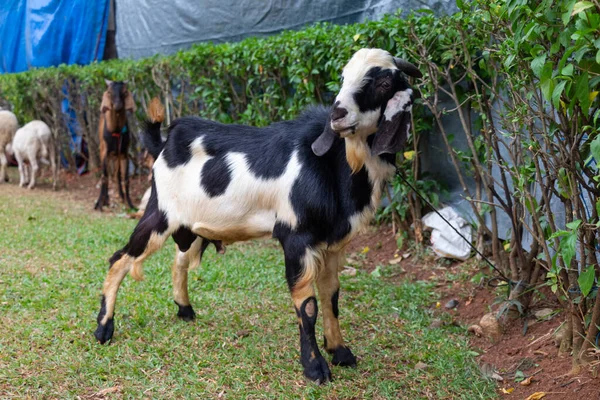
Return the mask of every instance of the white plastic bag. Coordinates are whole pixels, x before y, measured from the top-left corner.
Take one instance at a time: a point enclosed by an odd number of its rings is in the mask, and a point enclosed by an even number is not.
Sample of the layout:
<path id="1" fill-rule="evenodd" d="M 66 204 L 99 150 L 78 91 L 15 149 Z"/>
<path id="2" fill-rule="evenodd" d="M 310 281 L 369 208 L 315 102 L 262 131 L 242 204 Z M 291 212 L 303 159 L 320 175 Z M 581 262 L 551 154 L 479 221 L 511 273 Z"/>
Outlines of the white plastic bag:
<path id="1" fill-rule="evenodd" d="M 472 233 L 470 224 L 456 213 L 451 207 L 446 207 L 438 211 L 442 216 L 469 241 L 467 242 L 452 229 L 437 213 L 433 212 L 429 213 L 422 218 L 422 223 L 427 227 L 432 229 L 431 240 L 433 249 L 435 253 L 442 257 L 452 258 L 461 260 L 465 260 L 469 258 L 471 253 L 471 248 L 469 244 L 472 238 Z"/>

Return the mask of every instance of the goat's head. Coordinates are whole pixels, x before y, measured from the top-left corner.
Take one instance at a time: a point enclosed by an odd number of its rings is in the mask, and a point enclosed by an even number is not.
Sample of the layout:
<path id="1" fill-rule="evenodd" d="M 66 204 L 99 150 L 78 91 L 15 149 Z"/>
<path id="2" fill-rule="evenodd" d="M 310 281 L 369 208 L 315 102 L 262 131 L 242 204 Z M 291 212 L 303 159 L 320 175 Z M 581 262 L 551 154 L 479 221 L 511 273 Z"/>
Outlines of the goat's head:
<path id="1" fill-rule="evenodd" d="M 347 148 L 349 142 L 366 148 L 366 138 L 377 131 L 370 151 L 375 155 L 386 153 L 394 154 L 400 150 L 406 139 L 410 123 L 410 114 L 413 97 L 413 92 L 402 73 L 415 77 L 423 76 L 414 65 L 399 58 L 391 56 L 387 51 L 379 49 L 361 49 L 354 54 L 342 71 L 343 84 L 336 98 L 330 114 L 330 120 L 323 133 L 313 144 L 313 151 L 318 155 L 323 155 L 330 149 L 337 137 L 346 138 Z M 359 165 L 351 165 L 353 171 L 363 166 L 359 161 Z"/>
<path id="2" fill-rule="evenodd" d="M 127 88 L 127 81 L 115 81 L 105 80 L 107 85 L 107 89 L 104 93 L 102 99 L 101 110 L 102 114 L 108 111 L 115 114 L 116 118 L 125 115 L 125 111 L 135 111 L 135 104 L 132 97 Z"/>

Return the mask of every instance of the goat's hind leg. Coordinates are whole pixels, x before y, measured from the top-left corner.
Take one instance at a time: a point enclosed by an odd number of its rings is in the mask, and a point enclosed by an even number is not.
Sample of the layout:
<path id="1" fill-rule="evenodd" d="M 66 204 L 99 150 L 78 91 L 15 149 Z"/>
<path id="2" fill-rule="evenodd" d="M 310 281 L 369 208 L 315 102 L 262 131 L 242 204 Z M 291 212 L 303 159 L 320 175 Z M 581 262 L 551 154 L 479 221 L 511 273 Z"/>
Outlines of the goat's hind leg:
<path id="1" fill-rule="evenodd" d="M 188 275 L 189 269 L 195 268 L 200 264 L 203 255 L 210 243 L 214 244 L 218 253 L 223 254 L 225 249 L 220 241 L 211 241 L 196 235 L 186 228 L 182 227 L 172 234 L 172 236 L 177 245 L 175 259 L 172 269 L 174 302 L 178 307 L 178 311 L 177 316 L 185 321 L 192 321 L 195 317 L 195 313 L 190 303 L 188 291 Z"/>
<path id="2" fill-rule="evenodd" d="M 327 251 L 324 257 L 324 265 L 317 277 L 316 282 L 322 309 L 324 337 L 324 346 L 327 352 L 333 354 L 332 364 L 342 366 L 356 366 L 356 359 L 352 352 L 345 344 L 340 331 L 338 317 L 339 313 L 338 304 L 339 291 L 340 287 L 338 275 L 338 268 L 343 261 L 343 252 L 335 252 Z"/>
<path id="3" fill-rule="evenodd" d="M 0 151 L 0 183 L 7 182 L 8 182 L 8 175 L 6 174 L 6 170 L 8 163 L 8 161 L 6 156 L 3 151 L 4 150 Z"/>
<path id="4" fill-rule="evenodd" d="M 129 190 L 129 160 L 127 156 L 123 157 L 119 160 L 120 166 L 119 170 L 120 170 L 124 177 L 123 186 L 124 184 L 125 200 L 130 209 L 135 209 L 130 197 Z"/>
<path id="5" fill-rule="evenodd" d="M 107 161 L 106 156 L 102 162 L 102 168 L 101 187 L 99 196 L 95 204 L 94 209 L 102 211 L 103 206 L 109 206 L 108 191 L 108 182 L 109 178 Z"/>
<path id="6" fill-rule="evenodd" d="M 101 306 L 97 319 L 98 324 L 95 333 L 95 337 L 100 343 L 104 343 L 112 338 L 114 331 L 114 312 L 118 288 L 129 271 L 135 280 L 142 280 L 142 262 L 161 247 L 170 234 L 168 230 L 168 222 L 163 212 L 159 211 L 155 199 L 152 205 L 149 201 L 149 207 L 132 234 L 127 245 L 112 256 L 110 260 L 110 267 L 103 286 Z"/>

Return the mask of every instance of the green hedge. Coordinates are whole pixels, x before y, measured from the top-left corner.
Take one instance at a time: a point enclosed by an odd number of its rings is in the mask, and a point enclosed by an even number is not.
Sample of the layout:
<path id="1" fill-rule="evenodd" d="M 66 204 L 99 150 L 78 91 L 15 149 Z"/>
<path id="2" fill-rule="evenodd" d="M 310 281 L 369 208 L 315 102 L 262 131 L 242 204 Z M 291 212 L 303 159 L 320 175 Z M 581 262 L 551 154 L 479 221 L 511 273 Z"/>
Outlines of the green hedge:
<path id="1" fill-rule="evenodd" d="M 159 94 L 163 100 L 168 99 L 172 117 L 194 114 L 221 121 L 265 125 L 273 121 L 292 118 L 308 103 L 329 103 L 338 89 L 342 67 L 356 50 L 363 47 L 377 47 L 386 49 L 395 55 L 411 58 L 404 50 L 410 45 L 406 39 L 409 25 L 419 19 L 414 16 L 404 19 L 397 16 L 389 16 L 379 21 L 344 26 L 321 24 L 299 31 L 290 31 L 264 39 L 251 38 L 235 43 L 218 44 L 204 43 L 170 56 L 137 60 L 114 60 L 83 66 L 73 65 L 39 69 L 17 74 L 0 75 L 0 97 L 11 104 L 21 123 L 34 119 L 47 121 L 58 133 L 66 131 L 60 112 L 60 100 L 66 97 L 70 100 L 89 143 L 91 152 L 96 153 L 97 119 L 101 95 L 105 88 L 104 79 L 128 80 L 138 106 L 137 118 L 143 118 L 149 98 Z"/>

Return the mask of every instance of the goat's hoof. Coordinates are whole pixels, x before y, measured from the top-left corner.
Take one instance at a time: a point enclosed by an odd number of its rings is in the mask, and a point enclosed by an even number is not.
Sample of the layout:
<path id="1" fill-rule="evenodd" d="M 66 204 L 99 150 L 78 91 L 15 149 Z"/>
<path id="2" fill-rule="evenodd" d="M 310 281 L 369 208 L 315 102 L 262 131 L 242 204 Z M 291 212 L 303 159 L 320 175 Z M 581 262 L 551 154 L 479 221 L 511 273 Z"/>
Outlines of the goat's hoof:
<path id="1" fill-rule="evenodd" d="M 348 347 L 344 346 L 341 346 L 336 349 L 333 352 L 332 364 L 337 366 L 354 367 L 356 366 L 357 362 L 356 358 Z"/>
<path id="2" fill-rule="evenodd" d="M 110 318 L 104 326 L 99 322 L 96 331 L 93 333 L 100 344 L 104 344 L 112 338 L 114 331 L 114 319 Z"/>
<path id="3" fill-rule="evenodd" d="M 96 202 L 94 208 L 94 210 L 102 211 L 102 205 L 98 202 Z"/>
<path id="4" fill-rule="evenodd" d="M 330 370 L 326 361 L 320 354 L 318 356 L 310 360 L 304 369 L 304 376 L 311 381 L 319 385 L 326 383 L 332 380 Z"/>
<path id="5" fill-rule="evenodd" d="M 189 305 L 183 306 L 176 302 L 175 302 L 177 305 L 179 309 L 177 315 L 179 318 L 185 321 L 189 322 L 194 320 L 195 318 L 195 313 L 191 305 Z"/>

